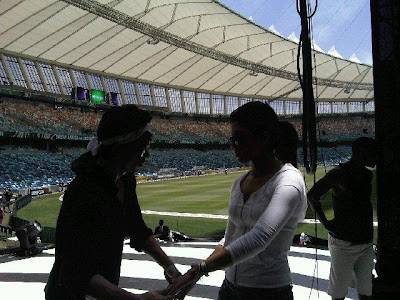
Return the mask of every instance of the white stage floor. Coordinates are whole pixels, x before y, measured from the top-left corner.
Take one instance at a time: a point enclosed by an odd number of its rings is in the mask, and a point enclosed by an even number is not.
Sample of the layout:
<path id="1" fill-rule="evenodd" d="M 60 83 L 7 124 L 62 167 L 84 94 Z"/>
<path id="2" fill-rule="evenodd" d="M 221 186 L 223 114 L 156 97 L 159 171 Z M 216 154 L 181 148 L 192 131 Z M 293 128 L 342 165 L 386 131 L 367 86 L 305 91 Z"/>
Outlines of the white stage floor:
<path id="1" fill-rule="evenodd" d="M 54 260 L 54 249 L 44 251 L 43 253 L 31 258 L 21 258 L 10 256 L 0 256 L 0 281 L 1 299 L 20 299 L 41 300 L 45 298 L 43 290 Z M 294 298 L 298 300 L 316 299 L 327 300 L 331 299 L 326 292 L 328 284 L 330 260 L 329 250 L 318 250 L 318 265 L 315 259 L 315 249 L 292 246 L 289 256 L 289 262 L 292 273 Z M 162 269 L 145 254 L 137 252 L 126 245 L 124 251 L 121 272 L 120 286 L 129 291 L 140 293 L 149 290 L 156 290 L 165 288 L 167 284 L 164 278 Z M 182 273 L 189 269 L 191 263 L 200 261 L 207 257 L 213 250 L 215 243 L 183 243 L 169 246 L 163 246 L 164 251 L 172 258 Z M 212 272 L 209 277 L 203 278 L 185 299 L 194 300 L 216 299 L 219 287 L 223 281 L 224 275 L 223 271 Z M 350 287 L 347 299 L 357 299 L 357 292 Z"/>

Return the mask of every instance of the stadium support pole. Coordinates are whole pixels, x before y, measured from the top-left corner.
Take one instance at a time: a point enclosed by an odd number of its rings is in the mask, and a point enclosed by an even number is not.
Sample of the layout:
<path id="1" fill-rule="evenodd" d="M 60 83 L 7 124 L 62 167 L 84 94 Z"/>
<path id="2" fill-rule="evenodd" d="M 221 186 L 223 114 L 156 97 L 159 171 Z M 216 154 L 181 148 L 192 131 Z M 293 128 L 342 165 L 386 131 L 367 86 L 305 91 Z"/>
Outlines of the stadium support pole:
<path id="1" fill-rule="evenodd" d="M 209 94 L 209 103 L 210 111 L 210 115 L 214 115 L 214 108 L 213 103 L 212 94 Z"/>
<path id="2" fill-rule="evenodd" d="M 138 105 L 142 105 L 142 101 L 140 92 L 137 82 L 134 82 L 134 85 L 135 93 Z"/>
<path id="3" fill-rule="evenodd" d="M 149 85 L 150 89 L 150 94 L 153 108 L 154 107 L 156 107 L 157 106 L 156 101 L 155 93 L 154 89 L 154 85 Z"/>
<path id="4" fill-rule="evenodd" d="M 30 79 L 26 71 L 25 67 L 21 58 L 17 57 L 17 61 L 20 68 L 22 74 L 27 86 L 27 88 L 32 90 L 33 89 L 31 80 Z"/>
<path id="5" fill-rule="evenodd" d="M 35 66 L 37 70 L 39 77 L 45 91 L 46 92 L 50 92 L 48 85 L 48 81 L 47 81 L 46 77 L 45 77 L 42 69 L 37 61 L 34 61 Z"/>
<path id="6" fill-rule="evenodd" d="M 400 272 L 398 268 L 400 264 L 400 192 L 398 186 L 400 179 L 400 124 L 399 120 L 400 108 L 400 0 L 371 0 L 373 66 L 376 130 L 376 137 L 378 144 L 377 181 L 378 235 L 378 254 L 376 268 L 378 277 L 374 282 L 374 293 L 377 299 L 400 299 Z"/>
<path id="7" fill-rule="evenodd" d="M 170 96 L 169 91 L 168 89 L 164 87 L 166 99 L 167 104 L 167 108 L 169 112 L 172 112 L 172 109 Z"/>
<path id="8" fill-rule="evenodd" d="M 196 114 L 200 114 L 199 101 L 198 96 L 198 92 L 195 92 L 195 102 Z"/>
<path id="9" fill-rule="evenodd" d="M 59 87 L 61 94 L 65 95 L 68 93 L 66 92 L 60 77 L 57 69 L 55 65 L 51 65 L 51 67 L 53 71 L 54 75 L 56 79 L 56 81 Z"/>
<path id="10" fill-rule="evenodd" d="M 16 84 L 15 81 L 15 79 L 13 75 L 9 69 L 6 60 L 5 56 L 1 53 L 0 52 L 1 63 L 3 64 L 3 68 L 5 72 L 9 83 L 12 85 Z"/>
<path id="11" fill-rule="evenodd" d="M 73 87 L 73 88 L 77 88 L 78 87 L 78 83 L 74 73 L 72 70 L 72 69 L 69 68 L 67 69 L 70 76 Z"/>
<path id="12" fill-rule="evenodd" d="M 84 72 L 84 73 L 88 86 L 89 89 L 93 89 L 94 87 L 93 88 L 93 84 L 92 80 L 87 72 Z"/>
<path id="13" fill-rule="evenodd" d="M 182 90 L 180 90 L 180 95 L 181 105 L 182 113 L 186 113 L 186 107 L 184 99 L 184 91 Z"/>
<path id="14" fill-rule="evenodd" d="M 121 79 L 117 79 L 118 88 L 120 93 L 121 97 L 122 104 L 127 104 L 127 102 L 124 87 L 123 89 L 123 85 Z"/>
<path id="15" fill-rule="evenodd" d="M 228 110 L 227 97 L 228 96 L 224 95 L 224 115 L 228 115 Z"/>
<path id="16" fill-rule="evenodd" d="M 104 76 L 101 75 L 100 78 L 103 89 L 103 90 L 106 94 L 109 93 L 109 90 L 105 80 Z"/>

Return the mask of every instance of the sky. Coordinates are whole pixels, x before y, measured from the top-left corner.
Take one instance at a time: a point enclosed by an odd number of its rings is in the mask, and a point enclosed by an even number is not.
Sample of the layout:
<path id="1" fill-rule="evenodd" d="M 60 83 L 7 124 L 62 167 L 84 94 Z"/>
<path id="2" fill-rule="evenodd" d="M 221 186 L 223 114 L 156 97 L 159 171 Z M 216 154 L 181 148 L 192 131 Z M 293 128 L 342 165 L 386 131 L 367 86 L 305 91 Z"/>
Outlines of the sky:
<path id="1" fill-rule="evenodd" d="M 372 65 L 371 25 L 370 6 L 370 0 L 318 0 L 318 7 L 316 13 L 313 18 L 313 30 L 314 42 L 327 53 L 333 45 L 343 58 L 348 59 L 355 53 L 359 60 L 363 63 Z M 267 28 L 273 25 L 282 36 L 287 37 L 294 31 L 298 39 L 300 35 L 300 17 L 297 12 L 296 5 L 296 0 L 219 0 L 219 2 L 232 9 L 244 17 L 249 18 L 258 25 Z M 312 7 L 315 7 L 316 0 L 311 0 Z"/>

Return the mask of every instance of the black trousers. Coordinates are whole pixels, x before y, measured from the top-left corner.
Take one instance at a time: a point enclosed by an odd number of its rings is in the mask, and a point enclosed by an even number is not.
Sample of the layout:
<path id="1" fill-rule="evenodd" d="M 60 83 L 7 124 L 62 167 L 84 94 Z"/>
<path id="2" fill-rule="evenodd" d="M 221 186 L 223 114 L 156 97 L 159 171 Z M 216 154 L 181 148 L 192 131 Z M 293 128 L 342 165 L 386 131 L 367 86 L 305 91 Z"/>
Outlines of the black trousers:
<path id="1" fill-rule="evenodd" d="M 292 286 L 290 285 L 285 286 L 277 288 L 254 288 L 242 287 L 235 285 L 231 283 L 225 279 L 219 291 L 218 300 L 293 300 Z"/>

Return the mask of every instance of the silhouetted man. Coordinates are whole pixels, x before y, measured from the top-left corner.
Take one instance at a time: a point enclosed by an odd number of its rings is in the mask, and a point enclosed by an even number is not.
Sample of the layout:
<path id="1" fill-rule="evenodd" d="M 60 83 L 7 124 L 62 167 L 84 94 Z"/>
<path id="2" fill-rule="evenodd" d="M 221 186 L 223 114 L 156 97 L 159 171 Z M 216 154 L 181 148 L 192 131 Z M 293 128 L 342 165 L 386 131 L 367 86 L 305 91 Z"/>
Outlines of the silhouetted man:
<path id="1" fill-rule="evenodd" d="M 154 237 L 158 238 L 162 240 L 169 240 L 169 238 L 170 230 L 168 226 L 164 225 L 164 221 L 163 220 L 159 220 L 159 226 L 156 227 L 154 233 Z"/>
<path id="2" fill-rule="evenodd" d="M 324 227 L 329 231 L 328 242 L 331 255 L 331 267 L 328 293 L 334 299 L 344 299 L 354 273 L 357 292 L 360 299 L 371 299 L 372 291 L 372 274 L 374 253 L 372 248 L 373 234 L 373 211 L 370 199 L 372 188 L 372 172 L 365 167 L 373 168 L 376 164 L 376 140 L 365 137 L 360 137 L 352 144 L 352 157 L 349 161 L 334 168 L 315 184 L 308 194 L 308 200 Z M 334 215 L 334 219 L 328 221 L 321 206 L 320 198 L 332 189 L 332 195 Z"/>

